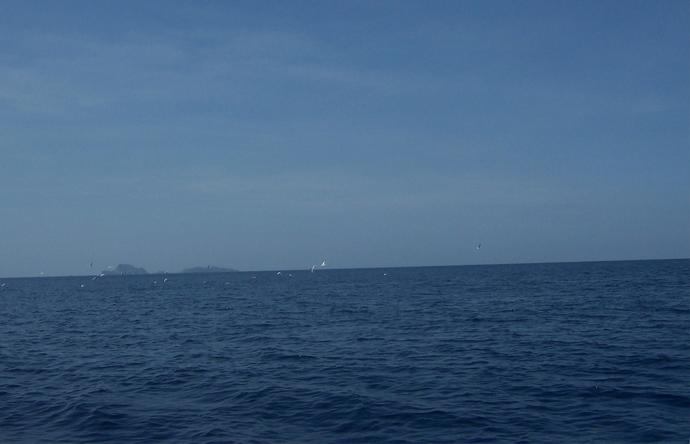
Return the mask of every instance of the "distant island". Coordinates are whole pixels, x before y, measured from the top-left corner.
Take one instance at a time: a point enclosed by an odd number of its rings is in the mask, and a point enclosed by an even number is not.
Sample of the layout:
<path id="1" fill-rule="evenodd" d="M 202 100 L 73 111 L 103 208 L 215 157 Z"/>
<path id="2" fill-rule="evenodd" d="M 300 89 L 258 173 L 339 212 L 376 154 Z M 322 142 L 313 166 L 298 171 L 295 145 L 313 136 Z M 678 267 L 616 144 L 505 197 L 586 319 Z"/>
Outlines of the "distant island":
<path id="1" fill-rule="evenodd" d="M 218 267 L 209 265 L 205 267 L 194 267 L 185 269 L 180 273 L 222 273 L 234 272 L 238 271 L 234 269 Z"/>
<path id="2" fill-rule="evenodd" d="M 113 269 L 107 269 L 102 271 L 102 274 L 107 276 L 122 275 L 141 275 L 148 274 L 146 270 L 143 268 L 136 267 L 132 265 L 128 264 L 119 264 Z"/>
<path id="3" fill-rule="evenodd" d="M 138 267 L 128 264 L 119 264 L 114 268 L 110 267 L 107 269 L 102 271 L 102 276 L 113 276 L 136 275 L 144 275 L 149 274 L 144 268 Z M 239 270 L 228 268 L 226 268 L 208 265 L 209 266 L 199 266 L 185 269 L 178 273 L 189 274 L 214 273 L 223 273 L 236 272 Z M 166 271 L 161 271 L 154 274 L 166 274 Z"/>

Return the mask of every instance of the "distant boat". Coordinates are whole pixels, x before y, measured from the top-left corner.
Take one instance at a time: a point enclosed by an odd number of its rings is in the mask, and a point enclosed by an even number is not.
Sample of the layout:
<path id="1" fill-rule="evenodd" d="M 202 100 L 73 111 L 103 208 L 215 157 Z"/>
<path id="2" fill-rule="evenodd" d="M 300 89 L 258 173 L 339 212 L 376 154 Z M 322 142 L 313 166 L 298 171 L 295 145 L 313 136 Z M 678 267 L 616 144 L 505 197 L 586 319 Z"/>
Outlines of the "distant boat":
<path id="1" fill-rule="evenodd" d="M 312 274 L 314 271 L 316 266 L 314 265 L 312 265 L 311 270 Z"/>

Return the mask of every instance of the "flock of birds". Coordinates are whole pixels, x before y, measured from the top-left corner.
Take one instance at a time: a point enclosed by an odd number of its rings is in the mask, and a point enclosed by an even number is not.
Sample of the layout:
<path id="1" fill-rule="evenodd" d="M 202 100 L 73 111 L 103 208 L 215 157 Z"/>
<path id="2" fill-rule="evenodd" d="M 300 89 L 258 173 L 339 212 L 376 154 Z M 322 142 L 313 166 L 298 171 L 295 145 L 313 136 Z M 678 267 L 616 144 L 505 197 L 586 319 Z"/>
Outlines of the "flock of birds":
<path id="1" fill-rule="evenodd" d="M 320 265 L 312 265 L 310 271 L 312 273 L 318 268 L 322 268 L 326 267 L 326 260 L 323 260 Z M 103 273 L 99 274 L 95 275 L 90 280 L 94 281 L 107 275 Z M 169 279 L 165 276 L 162 281 L 163 284 L 167 283 Z M 153 286 L 158 284 L 158 280 L 153 280 L 152 282 Z M 281 271 L 274 273 L 278 276 L 283 274 Z M 81 283 L 79 288 L 85 288 L 85 284 Z M 292 273 L 288 273 L 288 277 L 293 277 Z M 4 287 L 5 283 L 0 284 L 0 288 Z M 90 263 L 90 268 L 93 268 L 93 262 Z M 231 283 L 229 282 L 225 282 L 225 286 Z M 109 266 L 107 268 L 111 270 L 112 266 Z M 256 276 L 252 276 L 252 279 L 256 279 Z M 208 283 L 208 281 L 203 281 L 204 284 Z"/>
<path id="2" fill-rule="evenodd" d="M 326 261 L 325 259 L 318 265 L 312 265 L 310 271 L 312 273 L 318 268 L 322 268 L 326 267 Z M 107 275 L 103 273 L 99 274 L 95 275 L 91 278 L 92 282 Z M 162 281 L 162 285 L 163 284 L 167 283 L 169 279 L 165 276 Z M 154 285 L 158 285 L 158 280 L 153 280 L 152 283 Z M 85 288 L 85 283 L 81 283 L 79 288 Z M 283 274 L 280 270 L 275 274 L 279 276 Z M 4 283 L 0 284 L 0 289 L 6 285 Z M 293 277 L 292 273 L 288 273 L 288 277 Z M 90 263 L 90 268 L 93 268 L 93 262 Z M 225 282 L 225 286 L 231 283 L 229 282 Z M 108 266 L 107 269 L 112 269 L 112 266 Z M 252 279 L 256 279 L 256 276 L 252 276 Z M 205 284 L 209 281 L 205 281 L 203 283 Z M 43 273 L 40 274 L 43 275 Z"/>
<path id="3" fill-rule="evenodd" d="M 325 259 L 318 265 L 312 265 L 310 269 L 310 273 L 314 273 L 317 269 L 326 267 L 326 261 Z M 92 282 L 107 275 L 104 273 L 99 273 L 91 278 Z M 482 243 L 478 243 L 475 247 L 475 251 L 480 251 L 482 247 Z M 0 291 L 6 287 L 6 283 L 2 282 L 4 283 L 0 283 Z M 162 281 L 163 285 L 168 282 L 168 278 L 164 277 Z M 283 274 L 280 270 L 275 273 L 278 277 Z M 89 268 L 92 269 L 94 264 L 92 260 L 89 265 Z M 81 283 L 79 288 L 85 288 L 85 283 Z M 159 281 L 154 280 L 152 285 L 157 285 Z M 292 273 L 288 273 L 288 277 L 293 277 Z M 40 276 L 44 276 L 44 272 L 40 272 Z M 112 269 L 112 266 L 108 266 L 107 269 Z M 252 279 L 256 279 L 256 276 L 252 276 Z M 229 284 L 229 282 L 225 282 L 225 286 Z M 387 273 L 383 273 L 384 276 L 387 276 Z M 208 281 L 204 281 L 205 284 Z"/>

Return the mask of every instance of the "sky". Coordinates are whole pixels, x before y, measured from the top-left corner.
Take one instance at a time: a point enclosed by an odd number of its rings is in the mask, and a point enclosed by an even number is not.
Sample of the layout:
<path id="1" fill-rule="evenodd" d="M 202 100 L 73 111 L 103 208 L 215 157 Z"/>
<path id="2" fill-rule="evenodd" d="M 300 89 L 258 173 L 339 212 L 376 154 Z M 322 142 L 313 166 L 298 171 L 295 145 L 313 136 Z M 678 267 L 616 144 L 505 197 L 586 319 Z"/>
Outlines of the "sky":
<path id="1" fill-rule="evenodd" d="M 87 274 L 122 262 L 158 271 L 210 264 L 248 270 L 305 269 L 325 258 L 331 267 L 363 267 L 667 258 L 690 257 L 690 7 L 687 1 L 278 1 L 5 1 L 0 2 L 0 277 Z"/>

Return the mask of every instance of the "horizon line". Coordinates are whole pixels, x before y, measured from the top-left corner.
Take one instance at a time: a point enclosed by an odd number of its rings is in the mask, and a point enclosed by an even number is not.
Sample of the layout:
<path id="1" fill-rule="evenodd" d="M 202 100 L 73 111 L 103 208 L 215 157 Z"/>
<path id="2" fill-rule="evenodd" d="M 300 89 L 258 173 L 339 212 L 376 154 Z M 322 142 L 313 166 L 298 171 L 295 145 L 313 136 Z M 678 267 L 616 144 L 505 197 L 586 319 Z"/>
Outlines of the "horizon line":
<path id="1" fill-rule="evenodd" d="M 352 270 L 359 270 L 427 268 L 462 267 L 525 265 L 567 264 L 590 263 L 619 262 L 637 262 L 660 261 L 690 260 L 690 255 L 689 257 L 632 259 L 617 259 L 583 260 L 547 261 L 525 262 L 487 263 L 463 264 L 425 265 L 383 266 L 375 266 L 365 267 L 357 266 L 327 267 L 319 271 Z M 228 272 L 192 273 L 187 273 L 183 271 L 169 272 L 157 272 L 141 274 L 110 275 L 102 276 L 105 277 L 142 276 L 151 275 L 153 276 L 167 274 L 171 275 L 194 274 L 224 274 L 247 273 L 286 272 L 305 271 L 309 271 L 309 268 L 277 268 L 273 269 L 241 270 L 237 269 Z M 98 274 L 69 274 L 67 275 L 43 275 L 21 276 L 0 277 L 0 279 L 32 279 L 55 278 L 66 278 L 89 277 L 98 276 Z"/>

